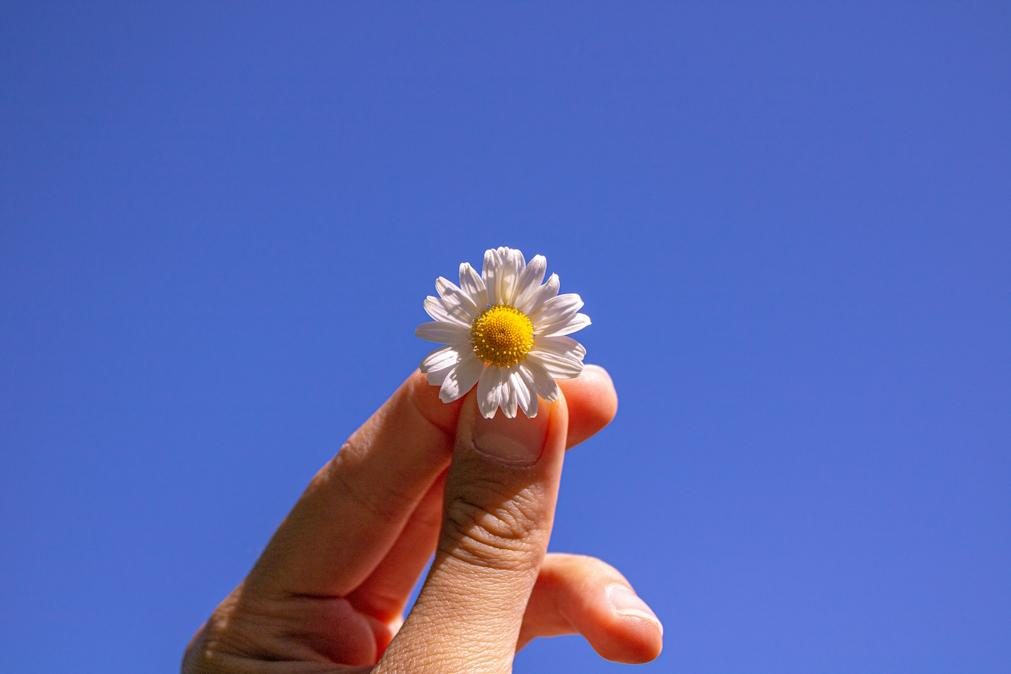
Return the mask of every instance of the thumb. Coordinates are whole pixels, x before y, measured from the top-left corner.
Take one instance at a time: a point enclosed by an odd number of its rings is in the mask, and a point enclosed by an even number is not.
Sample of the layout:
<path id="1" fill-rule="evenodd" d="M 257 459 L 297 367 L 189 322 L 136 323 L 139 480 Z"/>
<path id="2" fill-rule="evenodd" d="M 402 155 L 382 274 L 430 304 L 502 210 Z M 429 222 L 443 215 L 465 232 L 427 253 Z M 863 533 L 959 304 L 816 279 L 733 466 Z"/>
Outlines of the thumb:
<path id="1" fill-rule="evenodd" d="M 568 409 L 562 395 L 555 403 L 542 405 L 539 415 L 532 419 L 521 417 L 510 419 L 501 414 L 492 419 L 482 418 L 473 399 L 467 400 L 460 415 L 452 463 L 447 479 L 443 524 L 434 562 L 414 609 L 382 659 L 377 672 L 510 672 L 524 613 L 546 551 L 553 520 L 568 426 Z"/>

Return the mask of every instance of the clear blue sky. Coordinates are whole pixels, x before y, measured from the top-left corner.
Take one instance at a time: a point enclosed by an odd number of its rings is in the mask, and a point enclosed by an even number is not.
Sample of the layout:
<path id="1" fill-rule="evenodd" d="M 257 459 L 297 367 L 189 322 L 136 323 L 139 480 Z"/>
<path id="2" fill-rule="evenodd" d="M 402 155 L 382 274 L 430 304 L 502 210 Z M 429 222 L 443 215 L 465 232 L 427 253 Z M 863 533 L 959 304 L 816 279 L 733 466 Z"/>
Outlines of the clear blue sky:
<path id="1" fill-rule="evenodd" d="M 567 291 L 581 292 L 595 324 L 582 334 L 590 357 L 613 372 L 622 404 L 614 425 L 569 455 L 552 548 L 600 555 L 621 568 L 666 621 L 666 651 L 642 672 L 842 674 L 1008 672 L 1011 655 L 1011 10 L 1006 3 L 872 3 L 345 4 L 337 3 L 8 4 L 0 28 L 0 574 L 0 671 L 172 672 L 192 631 L 245 572 L 311 475 L 429 349 L 412 335 L 433 279 L 498 244 L 544 253 Z M 518 672 L 617 672 L 578 639 L 536 643 L 518 659 Z"/>

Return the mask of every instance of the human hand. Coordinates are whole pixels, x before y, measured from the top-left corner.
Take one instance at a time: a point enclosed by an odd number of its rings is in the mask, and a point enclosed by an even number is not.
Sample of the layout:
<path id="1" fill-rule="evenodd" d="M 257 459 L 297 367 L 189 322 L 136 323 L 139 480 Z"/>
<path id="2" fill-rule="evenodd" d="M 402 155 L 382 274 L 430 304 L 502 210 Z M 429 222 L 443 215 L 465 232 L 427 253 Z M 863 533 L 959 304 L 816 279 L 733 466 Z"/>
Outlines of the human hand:
<path id="1" fill-rule="evenodd" d="M 325 674 L 372 672 L 376 674 L 444 674 L 511 671 L 514 653 L 535 637 L 579 633 L 606 659 L 630 663 L 650 661 L 661 651 L 661 624 L 617 570 L 597 558 L 546 553 L 565 450 L 597 432 L 613 419 L 617 403 L 612 381 L 603 369 L 588 365 L 579 378 L 558 382 L 564 394 L 554 403 L 545 403 L 537 417 L 482 419 L 471 394 L 448 406 L 416 371 L 316 475 L 244 581 L 219 605 L 188 647 L 182 667 L 184 674 L 264 673 Z M 418 599 L 405 622 L 402 614 L 413 586 L 434 550 L 435 558 Z"/>

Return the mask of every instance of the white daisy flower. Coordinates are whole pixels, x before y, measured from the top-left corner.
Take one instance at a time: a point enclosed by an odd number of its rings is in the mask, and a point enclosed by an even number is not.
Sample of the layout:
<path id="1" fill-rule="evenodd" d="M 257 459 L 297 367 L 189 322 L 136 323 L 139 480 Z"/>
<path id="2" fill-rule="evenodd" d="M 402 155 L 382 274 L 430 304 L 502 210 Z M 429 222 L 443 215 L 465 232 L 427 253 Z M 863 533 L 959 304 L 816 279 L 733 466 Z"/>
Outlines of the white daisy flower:
<path id="1" fill-rule="evenodd" d="M 435 283 L 439 297 L 428 296 L 423 306 L 433 321 L 420 325 L 415 332 L 420 338 L 447 345 L 430 353 L 422 362 L 421 369 L 430 384 L 440 386 L 440 399 L 447 403 L 460 399 L 477 383 L 479 408 L 484 417 L 492 418 L 499 407 L 508 418 L 514 418 L 519 408 L 529 417 L 537 416 L 538 396 L 550 401 L 558 398 L 556 379 L 576 378 L 582 371 L 586 349 L 569 335 L 591 324 L 590 318 L 579 311 L 584 304 L 578 293 L 559 294 L 559 277 L 554 273 L 543 283 L 547 263 L 544 256 L 536 255 L 527 263 L 519 250 L 501 247 L 485 251 L 483 271 L 480 275 L 468 262 L 461 263 L 459 272 L 460 286 L 440 276 Z"/>

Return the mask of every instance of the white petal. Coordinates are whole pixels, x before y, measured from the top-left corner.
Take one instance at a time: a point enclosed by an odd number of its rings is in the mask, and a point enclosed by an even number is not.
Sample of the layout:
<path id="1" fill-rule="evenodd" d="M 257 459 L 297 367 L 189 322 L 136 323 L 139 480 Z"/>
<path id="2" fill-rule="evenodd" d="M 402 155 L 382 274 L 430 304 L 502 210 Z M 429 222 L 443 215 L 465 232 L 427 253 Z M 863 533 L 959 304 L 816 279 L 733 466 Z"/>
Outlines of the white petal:
<path id="1" fill-rule="evenodd" d="M 516 417 L 518 407 L 519 391 L 513 380 L 514 368 L 502 369 L 501 375 L 504 394 L 504 403 L 502 407 L 504 413 L 506 417 L 511 419 Z M 522 387 L 522 380 L 518 382 Z"/>
<path id="2" fill-rule="evenodd" d="M 553 401 L 558 399 L 559 393 L 557 385 L 554 380 L 543 366 L 538 362 L 532 359 L 528 359 L 522 366 L 529 372 L 533 386 L 531 387 L 543 398 L 548 401 Z"/>
<path id="3" fill-rule="evenodd" d="M 439 301 L 446 310 L 446 312 L 469 326 L 472 325 L 478 314 L 476 306 L 469 299 L 463 300 L 464 296 L 460 290 L 460 295 L 456 296 L 452 295 L 438 299 Z"/>
<path id="4" fill-rule="evenodd" d="M 528 313 L 528 305 L 533 295 L 542 284 L 547 265 L 546 258 L 542 255 L 535 255 L 525 266 L 517 283 L 514 305 L 518 310 Z"/>
<path id="5" fill-rule="evenodd" d="M 524 255 L 521 250 L 517 249 L 506 249 L 511 251 L 513 255 L 517 258 L 518 262 L 518 267 L 521 272 L 527 263 Z"/>
<path id="6" fill-rule="evenodd" d="M 490 305 L 501 304 L 498 294 L 498 279 L 500 275 L 499 267 L 501 263 L 497 249 L 487 249 L 484 255 L 482 277 L 487 289 L 487 298 Z"/>
<path id="7" fill-rule="evenodd" d="M 589 316 L 582 313 L 578 313 L 567 322 L 562 324 L 557 324 L 550 326 L 542 327 L 541 337 L 552 337 L 566 335 L 576 332 L 590 325 L 591 321 Z"/>
<path id="8" fill-rule="evenodd" d="M 484 363 L 472 356 L 465 358 L 455 366 L 444 380 L 441 386 L 439 397 L 445 403 L 453 402 L 467 393 L 477 382 L 484 368 Z"/>
<path id="9" fill-rule="evenodd" d="M 436 281 L 436 288 L 440 296 L 442 304 L 450 311 L 454 311 L 457 306 L 464 313 L 456 315 L 465 316 L 468 323 L 472 322 L 478 315 L 477 306 L 467 293 L 447 279 L 443 277 L 439 277 Z"/>
<path id="10" fill-rule="evenodd" d="M 484 280 L 468 262 L 461 263 L 459 272 L 461 289 L 466 293 L 476 306 L 479 312 L 484 310 L 488 305 L 488 296 Z"/>
<path id="11" fill-rule="evenodd" d="M 440 297 L 444 299 L 451 298 L 463 303 L 470 301 L 472 303 L 468 294 L 464 293 L 461 288 L 445 277 L 439 276 L 435 282 L 435 287 Z"/>
<path id="12" fill-rule="evenodd" d="M 536 350 L 553 352 L 558 354 L 571 356 L 581 360 L 585 359 L 586 349 L 582 344 L 573 338 L 565 336 L 538 336 L 535 340 L 534 347 Z"/>
<path id="13" fill-rule="evenodd" d="M 548 373 L 555 379 L 569 379 L 578 377 L 582 371 L 583 365 L 582 361 L 573 357 L 559 354 L 553 352 L 533 350 L 527 355 L 527 362 L 533 361 L 538 363 L 543 366 Z"/>
<path id="14" fill-rule="evenodd" d="M 510 384 L 509 373 L 509 369 L 505 368 L 500 368 L 498 385 L 499 389 L 499 405 L 503 412 L 507 418 L 515 418 L 517 407 L 515 392 Z"/>
<path id="15" fill-rule="evenodd" d="M 525 313 L 529 316 L 538 311 L 543 304 L 550 299 L 556 296 L 560 287 L 560 281 L 557 274 L 552 274 L 545 283 L 531 293 L 529 297 L 525 298 L 524 304 L 526 305 Z"/>
<path id="16" fill-rule="evenodd" d="M 528 391 L 528 398 L 526 406 L 524 408 L 522 400 L 520 401 L 521 407 L 528 418 L 536 417 L 538 410 L 538 397 L 533 375 L 528 367 L 524 364 L 519 364 L 517 369 Z"/>
<path id="17" fill-rule="evenodd" d="M 451 365 L 439 370 L 425 373 L 427 384 L 434 386 L 441 386 L 449 375 L 456 369 L 456 365 Z"/>
<path id="18" fill-rule="evenodd" d="M 575 315 L 582 307 L 584 303 L 580 296 L 575 293 L 565 293 L 552 298 L 543 303 L 540 308 L 532 313 L 530 317 L 534 324 L 536 331 L 537 327 L 552 325 L 565 322 Z"/>
<path id="19" fill-rule="evenodd" d="M 433 296 L 427 296 L 424 303 L 424 308 L 427 314 L 436 321 L 441 321 L 455 324 L 469 329 L 472 321 L 467 312 L 457 306 L 449 309 L 441 299 Z"/>
<path id="20" fill-rule="evenodd" d="M 499 393 L 499 368 L 495 367 L 485 367 L 478 380 L 477 399 L 480 411 L 483 417 L 488 418 L 492 418 L 500 404 Z"/>
<path id="21" fill-rule="evenodd" d="M 466 327 L 460 325 L 456 323 L 452 323 L 441 321 L 434 321 L 419 325 L 416 329 L 416 336 L 429 341 L 453 345 L 460 345 L 468 342 L 470 338 L 470 330 Z"/>
<path id="22" fill-rule="evenodd" d="M 446 346 L 433 351 L 424 358 L 420 366 L 421 371 L 427 374 L 434 373 L 453 367 L 462 359 L 463 355 L 455 346 Z M 429 381 L 434 384 L 435 383 L 430 377 Z M 442 384 L 442 379 L 438 379 L 439 383 Z"/>
<path id="23" fill-rule="evenodd" d="M 523 411 L 526 416 L 531 417 L 530 410 L 531 400 L 536 401 L 536 395 L 532 394 L 523 375 L 517 366 L 509 372 L 510 385 L 513 391 L 513 397 L 519 408 Z"/>
<path id="24" fill-rule="evenodd" d="M 518 250 L 505 247 L 498 248 L 500 262 L 496 279 L 498 302 L 502 304 L 513 305 L 515 297 L 517 284 L 525 263 L 522 253 Z"/>

